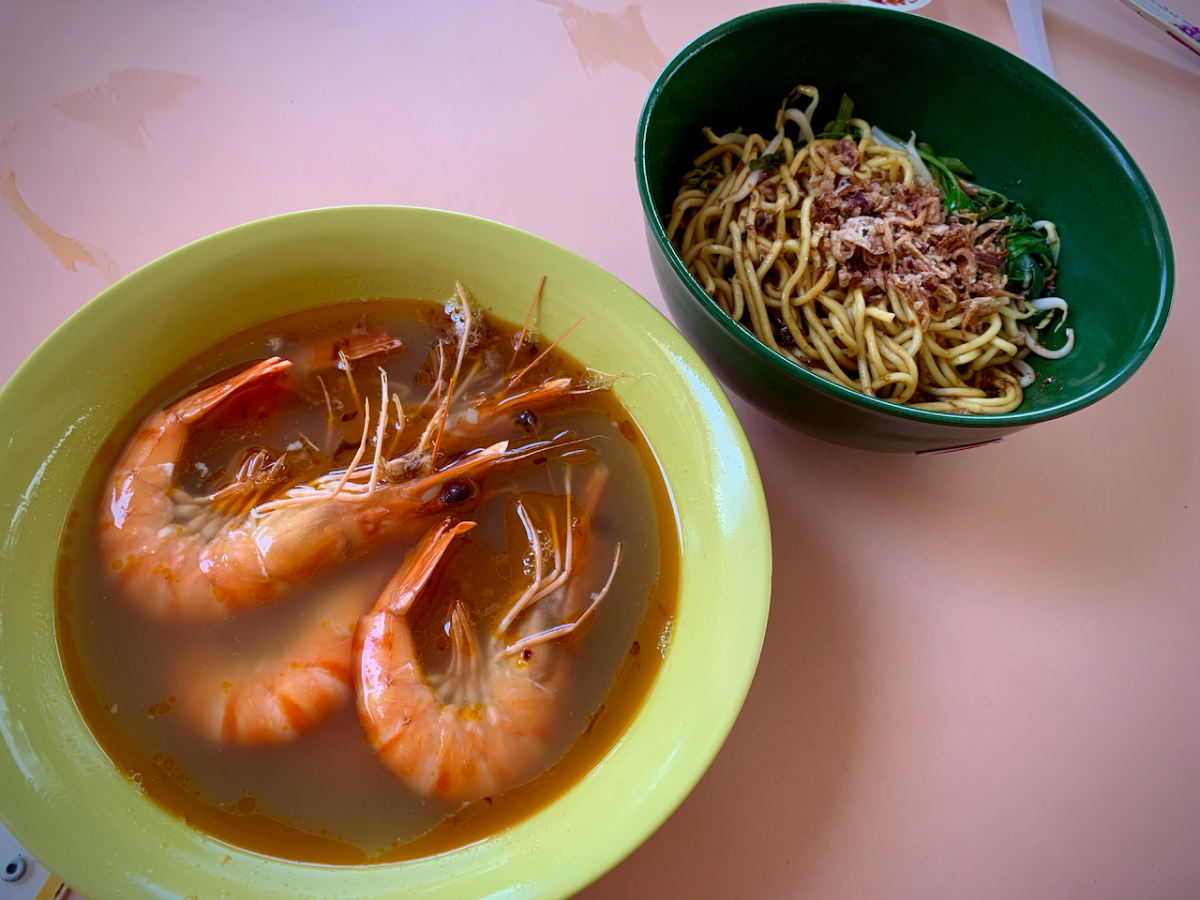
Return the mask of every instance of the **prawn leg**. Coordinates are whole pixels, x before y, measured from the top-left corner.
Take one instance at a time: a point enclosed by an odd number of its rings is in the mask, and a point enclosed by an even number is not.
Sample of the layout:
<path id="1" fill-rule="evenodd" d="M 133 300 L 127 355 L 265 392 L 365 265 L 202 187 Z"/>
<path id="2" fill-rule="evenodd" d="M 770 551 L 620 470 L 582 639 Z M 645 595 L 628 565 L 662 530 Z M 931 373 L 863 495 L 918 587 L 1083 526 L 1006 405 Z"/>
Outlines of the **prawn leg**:
<path id="1" fill-rule="evenodd" d="M 496 654 L 495 659 L 498 660 L 521 653 L 536 646 L 552 641 L 560 641 L 576 633 L 586 622 L 609 592 L 618 569 L 622 551 L 621 545 L 618 544 L 614 553 L 614 558 L 608 579 L 601 590 L 592 595 L 590 603 L 574 621 L 551 627 L 516 641 L 508 645 Z"/>

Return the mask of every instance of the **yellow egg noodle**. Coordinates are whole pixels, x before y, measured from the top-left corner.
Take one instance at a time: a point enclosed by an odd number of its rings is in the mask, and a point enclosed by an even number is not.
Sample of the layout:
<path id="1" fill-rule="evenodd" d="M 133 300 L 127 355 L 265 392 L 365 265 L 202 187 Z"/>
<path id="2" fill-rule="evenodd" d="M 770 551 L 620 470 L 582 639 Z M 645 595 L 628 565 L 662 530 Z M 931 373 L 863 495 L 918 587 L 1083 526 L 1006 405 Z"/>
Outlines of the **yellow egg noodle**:
<path id="1" fill-rule="evenodd" d="M 904 144 L 850 114 L 853 105 L 844 97 L 837 119 L 817 136 L 810 122 L 818 100 L 817 88 L 801 85 L 787 97 L 776 115 L 776 135 L 703 132 L 712 146 L 696 158 L 672 206 L 667 231 L 687 268 L 710 297 L 768 347 L 822 378 L 869 396 L 930 411 L 997 414 L 1015 410 L 1037 375 L 1024 359 L 1031 353 L 1059 359 L 1074 347 L 1074 330 L 1062 328 L 1068 307 L 1061 298 L 1040 296 L 1054 282 L 1059 240 L 1053 222 L 1032 222 L 1018 203 L 958 177 L 970 171 L 957 159 L 936 156 L 928 145 Z M 784 131 L 787 122 L 800 126 L 795 141 Z M 807 111 L 789 104 L 809 98 Z"/>

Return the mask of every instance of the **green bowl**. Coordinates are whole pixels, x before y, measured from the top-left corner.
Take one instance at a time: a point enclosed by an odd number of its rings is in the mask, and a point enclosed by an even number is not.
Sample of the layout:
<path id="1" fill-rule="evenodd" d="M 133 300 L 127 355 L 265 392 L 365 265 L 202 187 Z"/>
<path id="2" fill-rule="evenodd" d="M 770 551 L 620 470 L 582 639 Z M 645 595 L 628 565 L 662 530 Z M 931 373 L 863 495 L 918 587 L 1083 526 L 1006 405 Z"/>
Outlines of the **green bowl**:
<path id="1" fill-rule="evenodd" d="M 622 282 L 573 253 L 505 225 L 451 213 L 410 208 L 362 207 L 309 211 L 247 224 L 186 246 L 131 274 L 86 305 L 37 349 L 0 393 L 0 426 L 6 436 L 0 455 L 0 517 L 9 524 L 0 557 L 0 819 L 33 855 L 85 897 L 239 897 L 468 898 L 519 893 L 524 897 L 564 897 L 580 889 L 629 854 L 669 816 L 706 770 L 735 720 L 756 666 L 769 607 L 770 539 L 764 497 L 750 449 L 723 392 L 696 354 L 660 314 Z M 76 488 L 102 442 L 126 412 L 179 364 L 250 325 L 299 309 L 364 296 L 400 296 L 442 301 L 460 278 L 490 311 L 511 321 L 522 321 L 538 277 L 546 274 L 541 327 L 552 334 L 587 316 L 562 344 L 571 355 L 604 372 L 652 373 L 652 378 L 623 379 L 617 390 L 661 463 L 680 529 L 681 589 L 672 647 L 641 709 L 612 750 L 574 787 L 530 818 L 482 842 L 440 856 L 404 863 L 347 868 L 284 862 L 238 850 L 190 828 L 135 790 L 99 748 L 72 701 L 56 646 L 53 595 L 60 533 Z"/>
<path id="2" fill-rule="evenodd" d="M 1151 189 L 1129 154 L 1097 117 L 1054 81 L 1005 50 L 957 29 L 907 13 L 829 4 L 806 4 L 763 10 L 725 22 L 691 43 L 668 64 L 651 88 L 637 131 L 636 169 L 654 272 L 676 323 L 727 386 L 778 419 L 817 438 L 864 449 L 911 452 L 985 442 L 1086 407 L 1121 386 L 1148 356 L 1166 323 L 1173 286 L 1173 258 L 1166 223 Z M 825 380 L 771 351 L 720 309 L 689 274 L 666 237 L 663 219 L 693 158 L 709 146 L 700 131 L 706 124 L 721 134 L 742 125 L 748 132 L 770 128 L 783 95 L 800 83 L 814 84 L 822 92 L 817 121 L 831 121 L 843 92 L 854 100 L 856 114 L 892 133 L 907 135 L 913 130 L 941 152 L 965 160 L 979 182 L 1024 203 L 1034 217 L 1054 220 L 1062 236 L 1058 293 L 1069 300 L 1077 347 L 1063 360 L 1030 359 L 1041 376 L 1017 411 L 990 417 L 918 411 L 865 396 Z"/>

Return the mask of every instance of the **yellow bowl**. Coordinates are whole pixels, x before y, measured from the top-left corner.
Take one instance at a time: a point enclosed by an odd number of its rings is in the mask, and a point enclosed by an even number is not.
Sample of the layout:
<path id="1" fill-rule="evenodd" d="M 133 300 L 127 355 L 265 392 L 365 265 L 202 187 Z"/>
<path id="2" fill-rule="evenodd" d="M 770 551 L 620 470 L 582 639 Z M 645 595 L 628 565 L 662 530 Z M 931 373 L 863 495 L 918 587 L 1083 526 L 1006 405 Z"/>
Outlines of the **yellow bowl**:
<path id="1" fill-rule="evenodd" d="M 770 536 L 761 484 L 746 439 L 720 387 L 698 356 L 657 311 L 615 277 L 560 247 L 501 224 L 441 211 L 387 207 L 358 207 L 310 211 L 259 221 L 198 241 L 140 269 L 86 305 L 37 349 L 0 393 L 0 424 L 6 437 L 0 453 L 0 516 L 8 525 L 0 561 L 0 818 L 31 853 L 84 895 L 96 898 L 164 896 L 287 898 L 309 896 L 448 898 L 489 896 L 510 889 L 528 897 L 565 897 L 582 888 L 629 854 L 668 817 L 704 773 L 734 722 L 754 674 L 766 622 L 770 587 Z M 300 309 L 367 295 L 444 300 L 461 279 L 490 312 L 511 321 L 522 319 L 535 283 L 547 274 L 541 328 L 553 334 L 586 315 L 562 346 L 599 371 L 652 375 L 623 381 L 616 389 L 661 462 L 681 532 L 681 592 L 672 648 L 640 712 L 615 746 L 576 786 L 536 814 L 488 840 L 440 856 L 404 863 L 347 868 L 290 863 L 240 851 L 193 829 L 140 794 L 103 754 L 74 705 L 58 658 L 52 596 L 60 533 L 74 492 L 98 448 L 123 414 L 182 361 L 253 324 Z"/>

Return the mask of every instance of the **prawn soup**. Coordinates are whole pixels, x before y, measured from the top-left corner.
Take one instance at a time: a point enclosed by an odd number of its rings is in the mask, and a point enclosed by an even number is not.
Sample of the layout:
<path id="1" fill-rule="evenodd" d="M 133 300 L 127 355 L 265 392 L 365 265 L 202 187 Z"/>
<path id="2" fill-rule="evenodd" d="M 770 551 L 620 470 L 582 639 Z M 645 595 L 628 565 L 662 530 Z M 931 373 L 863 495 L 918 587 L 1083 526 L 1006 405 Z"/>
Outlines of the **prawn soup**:
<path id="1" fill-rule="evenodd" d="M 105 444 L 80 489 L 62 537 L 57 636 L 75 701 L 100 745 L 136 788 L 196 828 L 247 850 L 299 861 L 353 864 L 421 857 L 478 841 L 536 811 L 576 783 L 609 750 L 636 712 L 669 648 L 677 586 L 678 538 L 664 482 L 648 445 L 603 378 L 587 370 L 540 337 L 452 303 L 444 307 L 413 301 L 371 299 L 305 311 L 252 328 L 183 367 L 143 400 Z M 554 653 L 558 693 L 530 767 L 486 797 L 413 789 L 389 769 L 365 738 L 350 671 L 349 638 L 423 537 L 448 518 L 473 524 L 446 552 L 405 620 L 427 683 L 439 684 L 456 663 L 519 669 L 531 654 Z M 335 505 L 359 509 L 354 492 L 390 482 L 428 485 L 382 535 L 330 558 L 305 561 L 258 602 L 228 602 L 219 614 L 198 614 L 185 605 L 149 608 L 136 597 L 141 582 L 121 579 L 142 561 L 115 557 L 102 535 L 115 503 L 109 477 L 127 461 L 126 441 L 143 439 L 150 413 L 230 378 L 270 356 L 292 364 L 235 391 L 188 426 L 185 448 L 173 469 L 173 528 L 203 542 L 254 521 L 260 545 L 286 542 L 288 522 L 272 535 L 270 510 L 342 483 Z M 496 634 L 500 619 L 534 579 L 545 561 L 544 623 Z M 238 718 L 234 705 L 298 689 L 281 686 L 295 672 L 314 674 L 299 693 L 271 701 L 283 716 Z M 450 688 L 436 696 L 454 715 L 486 721 L 486 698 Z M 579 560 L 556 595 L 548 577 L 571 533 Z M 455 654 L 451 612 L 464 608 L 475 652 Z M 579 619 L 579 628 L 562 640 L 537 635 Z M 533 640 L 531 649 L 498 659 L 517 640 Z M 494 464 L 473 462 L 484 450 L 498 455 Z M 188 573 L 166 572 L 170 589 Z M 573 592 L 585 602 L 553 606 Z M 537 522 L 573 522 L 556 530 Z M 319 687 L 321 703 L 305 699 Z"/>

